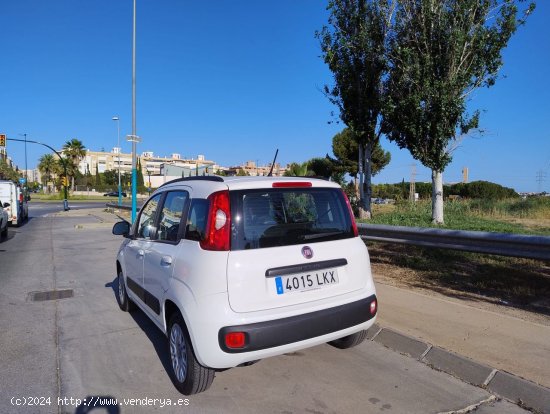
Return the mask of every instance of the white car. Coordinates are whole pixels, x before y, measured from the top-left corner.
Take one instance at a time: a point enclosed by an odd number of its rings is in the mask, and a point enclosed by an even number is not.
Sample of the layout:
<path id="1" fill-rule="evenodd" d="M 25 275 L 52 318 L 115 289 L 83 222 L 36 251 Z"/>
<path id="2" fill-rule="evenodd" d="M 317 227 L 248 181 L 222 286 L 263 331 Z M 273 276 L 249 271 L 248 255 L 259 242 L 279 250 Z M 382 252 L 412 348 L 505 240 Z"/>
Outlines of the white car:
<path id="1" fill-rule="evenodd" d="M 183 394 L 194 394 L 208 389 L 217 371 L 329 342 L 340 349 L 357 345 L 365 339 L 367 330 L 375 321 L 377 302 L 367 248 L 359 237 L 350 204 L 341 188 L 335 183 L 312 178 L 268 177 L 229 177 L 207 176 L 174 180 L 158 188 L 143 206 L 133 226 L 124 221 L 115 224 L 112 233 L 125 236 L 116 259 L 119 306 L 128 312 L 136 305 L 167 335 L 174 384 Z"/>

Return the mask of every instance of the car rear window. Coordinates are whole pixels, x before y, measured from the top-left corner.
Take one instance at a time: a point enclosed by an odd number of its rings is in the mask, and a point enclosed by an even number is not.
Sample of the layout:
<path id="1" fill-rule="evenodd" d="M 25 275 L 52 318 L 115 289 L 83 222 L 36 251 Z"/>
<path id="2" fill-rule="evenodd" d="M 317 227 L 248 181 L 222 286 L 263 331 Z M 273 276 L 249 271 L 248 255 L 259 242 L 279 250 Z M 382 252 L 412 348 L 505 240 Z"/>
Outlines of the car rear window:
<path id="1" fill-rule="evenodd" d="M 291 189 L 242 190 L 231 192 L 232 231 L 231 250 L 243 250 L 318 242 L 355 237 L 348 208 L 341 190 L 334 188 L 321 188 Z"/>

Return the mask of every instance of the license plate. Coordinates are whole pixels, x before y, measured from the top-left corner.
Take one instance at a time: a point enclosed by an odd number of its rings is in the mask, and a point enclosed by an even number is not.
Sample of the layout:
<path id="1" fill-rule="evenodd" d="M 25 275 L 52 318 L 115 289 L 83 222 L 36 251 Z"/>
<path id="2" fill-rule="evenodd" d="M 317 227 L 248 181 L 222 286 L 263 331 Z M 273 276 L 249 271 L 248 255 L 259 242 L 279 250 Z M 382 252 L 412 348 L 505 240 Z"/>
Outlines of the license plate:
<path id="1" fill-rule="evenodd" d="M 324 286 L 336 284 L 339 282 L 337 270 L 335 269 L 331 269 L 327 270 L 323 270 L 302 274 L 288 275 L 275 277 L 275 283 L 276 291 L 278 295 L 295 292 L 300 292 L 322 288 Z"/>

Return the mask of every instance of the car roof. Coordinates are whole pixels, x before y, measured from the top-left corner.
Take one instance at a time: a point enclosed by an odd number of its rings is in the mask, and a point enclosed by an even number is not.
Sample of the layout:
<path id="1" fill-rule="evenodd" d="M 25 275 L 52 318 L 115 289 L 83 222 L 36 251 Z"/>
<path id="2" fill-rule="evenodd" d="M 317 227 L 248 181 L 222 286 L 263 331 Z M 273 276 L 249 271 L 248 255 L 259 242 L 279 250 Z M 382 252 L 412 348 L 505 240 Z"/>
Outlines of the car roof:
<path id="1" fill-rule="evenodd" d="M 206 197 L 213 192 L 225 190 L 236 190 L 259 189 L 272 188 L 274 183 L 279 182 L 294 183 L 307 182 L 311 184 L 311 187 L 326 188 L 341 188 L 337 183 L 322 179 L 311 177 L 278 177 L 256 176 L 238 176 L 224 177 L 212 175 L 214 176 L 204 176 L 180 178 L 167 182 L 159 187 L 155 192 L 184 187 L 192 187 L 197 197 Z"/>

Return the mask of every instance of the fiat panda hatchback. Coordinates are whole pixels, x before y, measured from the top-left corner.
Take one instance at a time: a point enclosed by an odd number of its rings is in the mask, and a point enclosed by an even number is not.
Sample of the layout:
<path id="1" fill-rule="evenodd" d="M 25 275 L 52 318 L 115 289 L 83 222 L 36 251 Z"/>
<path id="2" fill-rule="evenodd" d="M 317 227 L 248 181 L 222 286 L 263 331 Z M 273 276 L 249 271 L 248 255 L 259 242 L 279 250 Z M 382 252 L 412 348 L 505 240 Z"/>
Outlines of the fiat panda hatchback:
<path id="1" fill-rule="evenodd" d="M 215 372 L 328 342 L 338 348 L 348 348 L 363 342 L 367 330 L 375 321 L 377 303 L 367 248 L 359 236 L 349 201 L 338 184 L 319 179 L 282 177 L 227 177 L 208 176 L 172 180 L 154 192 L 142 208 L 134 224 L 118 222 L 112 233 L 126 236 L 117 255 L 118 297 L 120 308 L 127 311 L 137 306 L 167 335 L 173 384 L 185 395 L 205 391 L 212 383 Z"/>

